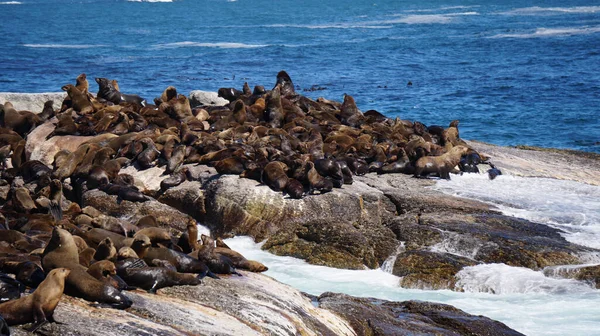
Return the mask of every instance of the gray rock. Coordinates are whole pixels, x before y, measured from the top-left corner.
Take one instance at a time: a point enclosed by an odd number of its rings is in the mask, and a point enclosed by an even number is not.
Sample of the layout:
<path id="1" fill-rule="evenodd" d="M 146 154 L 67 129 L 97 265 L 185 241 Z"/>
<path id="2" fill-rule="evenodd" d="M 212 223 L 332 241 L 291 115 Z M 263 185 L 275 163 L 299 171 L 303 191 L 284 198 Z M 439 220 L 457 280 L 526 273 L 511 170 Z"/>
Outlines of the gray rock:
<path id="1" fill-rule="evenodd" d="M 501 323 L 482 316 L 475 316 L 448 305 L 436 303 L 415 301 L 393 302 L 384 300 L 368 298 L 357 298 L 343 294 L 339 294 L 327 292 L 318 297 L 319 307 L 332 311 L 347 319 L 358 336 L 374 335 L 484 335 L 488 336 L 497 335 L 523 335 Z"/>
<path id="2" fill-rule="evenodd" d="M 227 100 L 218 96 L 217 92 L 203 91 L 199 90 L 195 90 L 190 92 L 189 98 L 190 104 L 192 108 L 199 106 L 204 106 L 211 105 L 222 106 L 230 103 Z"/>
<path id="3" fill-rule="evenodd" d="M 0 92 L 0 105 L 7 101 L 11 102 L 17 111 L 24 110 L 36 113 L 40 113 L 43 109 L 45 101 L 53 100 L 54 104 L 53 106 L 55 110 L 60 108 L 64 99 L 66 96 L 66 92 L 46 93 L 20 93 Z"/>

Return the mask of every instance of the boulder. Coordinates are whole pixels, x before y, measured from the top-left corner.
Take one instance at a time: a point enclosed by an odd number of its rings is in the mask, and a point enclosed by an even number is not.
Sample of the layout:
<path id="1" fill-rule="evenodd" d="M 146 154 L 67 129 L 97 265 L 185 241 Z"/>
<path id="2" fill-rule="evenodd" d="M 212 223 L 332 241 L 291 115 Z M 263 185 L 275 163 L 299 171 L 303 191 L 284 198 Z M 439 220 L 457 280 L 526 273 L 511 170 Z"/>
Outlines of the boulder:
<path id="1" fill-rule="evenodd" d="M 203 91 L 199 90 L 195 90 L 190 92 L 189 97 L 190 104 L 192 108 L 199 106 L 208 106 L 206 105 L 222 106 L 230 103 L 229 101 L 221 97 L 219 97 L 217 92 Z"/>
<path id="2" fill-rule="evenodd" d="M 52 99 L 54 102 L 53 109 L 60 109 L 62 102 L 66 96 L 66 92 L 46 93 L 20 93 L 0 92 L 0 104 L 3 104 L 7 101 L 11 102 L 17 111 L 23 110 L 38 113 L 42 112 L 45 102 Z"/>
<path id="3" fill-rule="evenodd" d="M 107 215 L 123 219 L 134 224 L 140 218 L 149 215 L 154 215 L 160 227 L 171 228 L 181 231 L 185 231 L 189 219 L 189 215 L 183 213 L 176 209 L 152 199 L 145 202 L 132 202 L 124 200 L 117 204 L 117 195 L 109 195 L 102 191 L 96 189 L 84 192 L 83 199 L 83 205 L 92 207 Z"/>
<path id="4" fill-rule="evenodd" d="M 288 198 L 253 180 L 226 175 L 216 177 L 204 183 L 204 193 L 206 213 L 200 220 L 217 235 L 250 235 L 257 241 L 267 240 L 263 248 L 280 255 L 289 255 L 304 259 L 315 264 L 341 268 L 360 269 L 365 267 L 376 268 L 395 250 L 398 244 L 393 233 L 384 224 L 395 216 L 395 207 L 383 193 L 360 182 L 355 183 L 322 195 L 311 195 L 299 200 Z"/>
<path id="5" fill-rule="evenodd" d="M 495 335 L 524 335 L 501 323 L 485 317 L 472 315 L 451 306 L 437 303 L 414 301 L 393 302 L 384 300 L 369 298 L 357 298 L 343 294 L 326 292 L 318 297 L 319 307 L 332 311 L 346 319 L 350 324 L 358 336 L 375 335 L 482 335 L 490 336 Z"/>

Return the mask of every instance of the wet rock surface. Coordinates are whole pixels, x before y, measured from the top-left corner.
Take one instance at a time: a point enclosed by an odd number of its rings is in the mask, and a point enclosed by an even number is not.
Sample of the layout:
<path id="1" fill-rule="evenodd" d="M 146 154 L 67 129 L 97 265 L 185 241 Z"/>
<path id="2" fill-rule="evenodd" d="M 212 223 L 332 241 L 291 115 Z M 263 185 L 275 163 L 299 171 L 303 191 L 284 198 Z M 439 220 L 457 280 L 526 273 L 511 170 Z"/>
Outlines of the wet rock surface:
<path id="1" fill-rule="evenodd" d="M 347 319 L 358 335 L 523 335 L 501 323 L 482 316 L 474 316 L 448 305 L 426 302 L 414 301 L 394 302 L 369 298 L 357 298 L 346 295 L 327 292 L 318 297 L 319 307 L 334 311 Z"/>

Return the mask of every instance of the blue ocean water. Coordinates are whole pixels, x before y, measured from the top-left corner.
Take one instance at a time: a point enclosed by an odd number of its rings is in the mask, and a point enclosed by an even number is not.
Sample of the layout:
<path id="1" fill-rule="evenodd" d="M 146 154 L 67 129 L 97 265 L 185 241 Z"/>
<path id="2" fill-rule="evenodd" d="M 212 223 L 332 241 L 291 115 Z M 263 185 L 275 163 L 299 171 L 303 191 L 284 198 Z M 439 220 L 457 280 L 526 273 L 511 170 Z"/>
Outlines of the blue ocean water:
<path id="1" fill-rule="evenodd" d="M 517 0 L 457 1 L 354 0 L 350 1 L 178 0 L 21 0 L 0 2 L 0 91 L 25 92 L 58 91 L 83 71 L 91 77 L 117 78 L 124 93 L 137 93 L 151 100 L 170 84 L 184 93 L 194 89 L 217 90 L 220 86 L 241 88 L 243 84 L 273 86 L 278 71 L 286 69 L 301 92 L 314 87 L 322 90 L 304 92 L 307 96 L 341 100 L 344 92 L 354 96 L 361 111 L 375 109 L 389 116 L 443 125 L 459 118 L 462 137 L 503 145 L 522 144 L 600 152 L 600 4 L 587 1 L 541 1 Z"/>

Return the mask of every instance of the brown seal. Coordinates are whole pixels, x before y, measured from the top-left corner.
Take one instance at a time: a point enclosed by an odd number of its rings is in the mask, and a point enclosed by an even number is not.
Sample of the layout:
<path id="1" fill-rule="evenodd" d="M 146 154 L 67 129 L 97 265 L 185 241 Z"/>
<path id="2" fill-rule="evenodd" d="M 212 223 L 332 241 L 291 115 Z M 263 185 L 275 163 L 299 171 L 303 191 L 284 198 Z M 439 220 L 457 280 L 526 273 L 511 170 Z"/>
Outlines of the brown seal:
<path id="1" fill-rule="evenodd" d="M 76 77 L 76 88 L 82 92 L 82 93 L 87 95 L 89 92 L 89 83 L 87 79 L 87 77 L 85 73 L 83 73 Z"/>
<path id="2" fill-rule="evenodd" d="M 308 162 L 307 164 L 308 166 L 307 179 L 309 183 L 309 193 L 312 194 L 316 191 L 318 191 L 322 194 L 331 191 L 333 188 L 333 183 L 329 180 L 321 176 L 317 171 L 314 166 L 314 162 Z"/>
<path id="3" fill-rule="evenodd" d="M 98 261 L 107 260 L 116 260 L 117 254 L 117 250 L 114 244 L 111 239 L 107 237 L 99 244 L 97 248 L 93 258 Z"/>
<path id="4" fill-rule="evenodd" d="M 96 301 L 103 305 L 107 305 L 114 308 L 121 309 L 126 309 L 132 305 L 132 301 L 117 289 L 109 285 L 102 283 L 87 273 L 86 268 L 79 264 L 79 256 L 77 252 L 77 247 L 70 233 L 59 228 L 55 228 L 52 233 L 52 236 L 43 253 L 42 260 L 42 265 L 45 271 L 49 271 L 56 268 L 64 267 L 72 270 L 66 281 L 67 283 L 66 290 L 68 294 L 79 297 L 92 302 Z"/>
<path id="5" fill-rule="evenodd" d="M 283 191 L 289 179 L 286 173 L 288 167 L 283 163 L 278 161 L 274 161 L 268 163 L 264 168 L 262 175 L 262 183 L 268 186 L 275 191 Z"/>
<path id="6" fill-rule="evenodd" d="M 236 268 L 247 270 L 253 272 L 263 272 L 269 269 L 263 264 L 257 261 L 247 259 L 242 255 L 236 251 L 232 250 L 230 247 L 225 244 L 221 238 L 217 238 L 215 252 L 219 254 L 227 256 L 233 263 Z"/>
<path id="7" fill-rule="evenodd" d="M 0 314 L 9 325 L 17 325 L 32 322 L 34 323 L 27 331 L 34 332 L 46 323 L 50 322 L 54 323 L 53 313 L 61 298 L 65 287 L 65 280 L 71 271 L 65 268 L 56 268 L 49 272 L 46 278 L 31 295 L 27 296 L 0 304 Z"/>
<path id="8" fill-rule="evenodd" d="M 63 85 L 62 90 L 67 92 L 68 95 L 72 102 L 72 106 L 75 111 L 81 114 L 90 114 L 94 112 L 93 107 L 86 94 L 85 94 L 71 84 L 68 84 L 64 86 Z"/>
<path id="9" fill-rule="evenodd" d="M 450 171 L 460 162 L 462 155 L 466 154 L 471 149 L 461 145 L 457 146 L 453 147 L 445 154 L 438 156 L 425 156 L 418 159 L 415 164 L 415 171 L 414 176 L 417 177 L 431 173 L 437 173 L 441 179 L 450 179 Z"/>
<path id="10" fill-rule="evenodd" d="M 215 244 L 213 239 L 206 235 L 201 236 L 202 241 L 202 245 L 200 247 L 193 255 L 199 260 L 205 263 L 209 268 L 212 272 L 219 274 L 235 274 L 239 276 L 243 276 L 236 271 L 232 261 L 228 257 L 224 255 L 219 254 L 215 252 Z"/>

